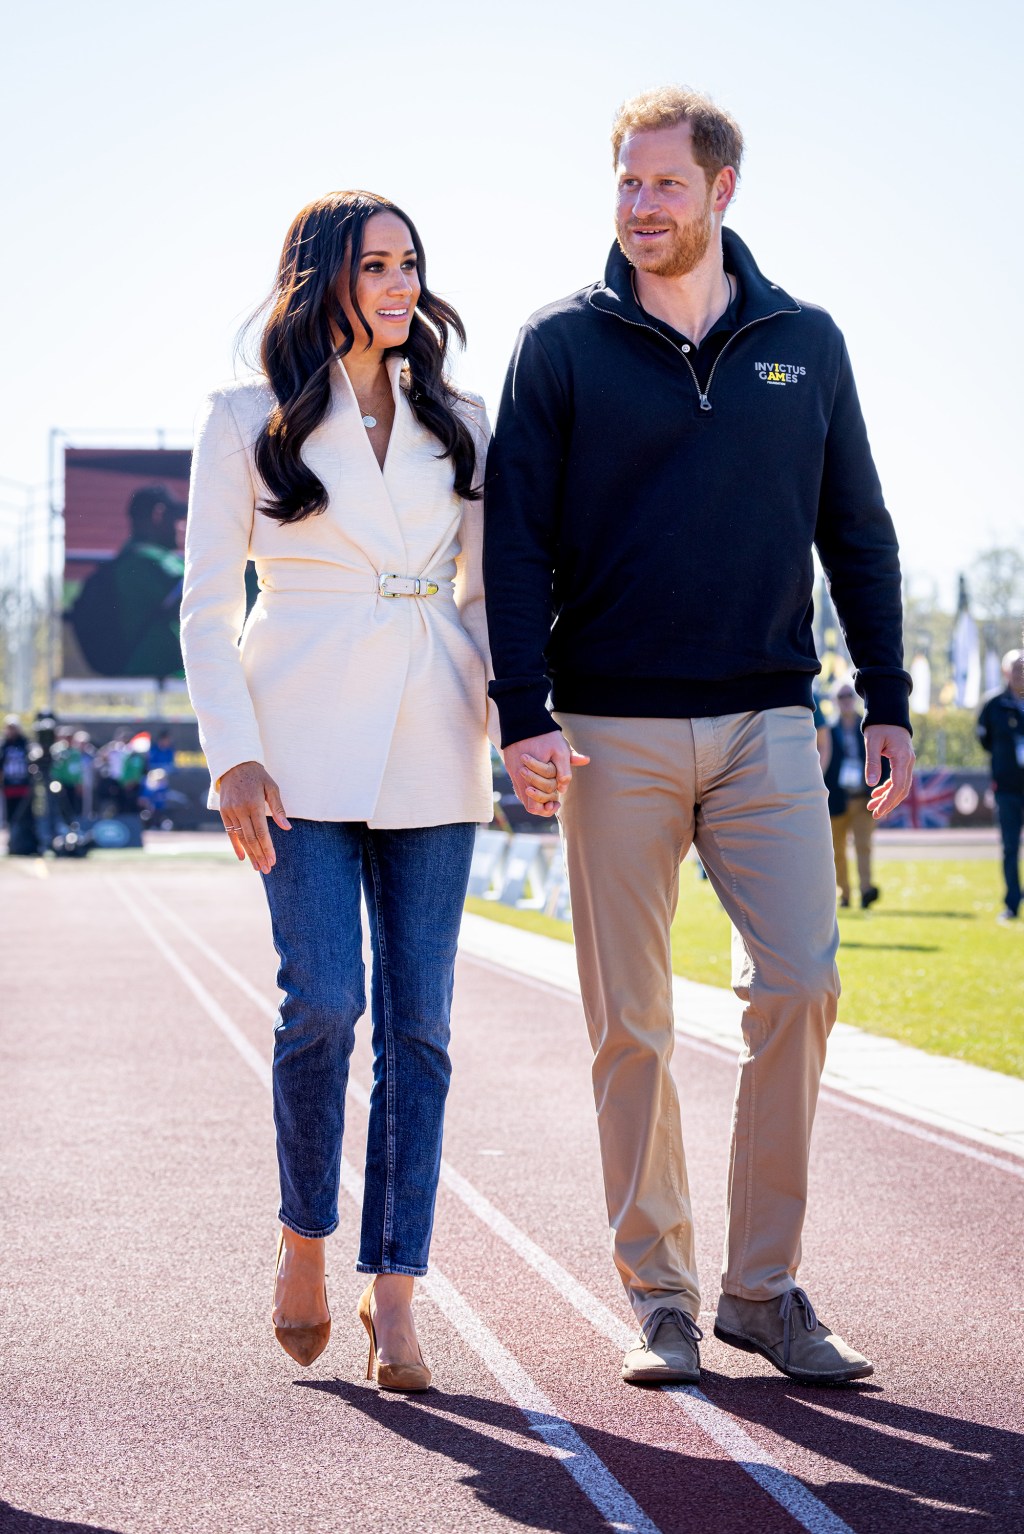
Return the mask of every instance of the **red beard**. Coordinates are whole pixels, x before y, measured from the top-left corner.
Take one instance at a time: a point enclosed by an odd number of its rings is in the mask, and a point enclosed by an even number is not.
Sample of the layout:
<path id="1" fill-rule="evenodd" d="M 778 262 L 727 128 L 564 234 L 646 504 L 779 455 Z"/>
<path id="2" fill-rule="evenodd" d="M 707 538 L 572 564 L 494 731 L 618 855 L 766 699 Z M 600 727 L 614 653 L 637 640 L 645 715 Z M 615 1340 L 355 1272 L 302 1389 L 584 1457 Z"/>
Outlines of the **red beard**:
<path id="1" fill-rule="evenodd" d="M 628 231 L 632 228 L 646 226 L 630 219 L 619 224 L 617 231 L 618 243 L 629 261 L 640 270 L 662 277 L 675 277 L 687 274 L 695 269 L 703 259 L 711 243 L 714 231 L 712 208 L 712 189 L 709 187 L 703 210 L 684 225 L 673 224 L 668 220 L 653 221 L 645 227 L 658 227 L 663 224 L 670 225 L 669 239 L 656 254 L 653 250 L 645 256 L 644 250 L 637 250 L 628 239 Z"/>

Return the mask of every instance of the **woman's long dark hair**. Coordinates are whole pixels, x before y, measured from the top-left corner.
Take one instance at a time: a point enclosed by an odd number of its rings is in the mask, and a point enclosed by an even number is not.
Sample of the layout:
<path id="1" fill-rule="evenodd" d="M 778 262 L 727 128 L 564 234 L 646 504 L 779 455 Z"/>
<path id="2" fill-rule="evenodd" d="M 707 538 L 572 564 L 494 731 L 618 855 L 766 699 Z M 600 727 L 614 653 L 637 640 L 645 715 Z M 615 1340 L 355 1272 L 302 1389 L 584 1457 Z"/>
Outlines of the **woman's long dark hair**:
<path id="1" fill-rule="evenodd" d="M 302 445 L 325 416 L 331 397 L 331 366 L 358 343 L 336 294 L 340 276 L 349 259 L 349 293 L 356 315 L 363 317 L 355 297 L 365 226 L 372 215 L 387 211 L 406 223 L 417 258 L 421 292 L 406 344 L 388 354 L 405 356 L 411 376 L 408 398 L 416 418 L 441 444 L 440 456 L 452 460 L 456 494 L 469 499 L 479 499 L 481 489 L 474 485 L 475 451 L 470 431 L 453 407 L 461 397 L 446 378 L 446 360 L 452 334 L 464 345 L 466 332 L 456 311 L 427 288 L 423 246 L 413 222 L 393 202 L 367 191 L 331 192 L 306 206 L 294 219 L 286 238 L 273 291 L 244 329 L 243 336 L 264 317 L 258 355 L 277 401 L 255 443 L 255 464 L 273 499 L 259 509 L 281 523 L 297 522 L 327 509 L 327 489 L 301 458 Z M 336 348 L 331 333 L 331 321 L 344 336 Z"/>

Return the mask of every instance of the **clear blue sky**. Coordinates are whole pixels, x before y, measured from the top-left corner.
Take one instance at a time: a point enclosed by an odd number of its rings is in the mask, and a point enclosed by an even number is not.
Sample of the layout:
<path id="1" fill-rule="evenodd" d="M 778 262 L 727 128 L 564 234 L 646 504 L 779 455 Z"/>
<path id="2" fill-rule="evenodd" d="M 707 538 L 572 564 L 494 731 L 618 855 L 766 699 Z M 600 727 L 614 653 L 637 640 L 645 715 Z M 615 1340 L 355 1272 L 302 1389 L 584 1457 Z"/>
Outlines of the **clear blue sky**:
<path id="1" fill-rule="evenodd" d="M 177 3 L 19 6 L 5 26 L 2 190 L 6 232 L 0 314 L 4 349 L 0 475 L 29 482 L 45 479 L 48 428 L 165 428 L 185 436 L 203 393 L 231 375 L 234 331 L 268 288 L 287 223 L 303 203 L 327 189 L 365 185 L 406 205 L 425 238 L 431 284 L 460 308 L 471 336 L 458 376 L 495 406 L 518 324 L 534 308 L 599 276 L 611 238 L 610 116 L 623 96 L 669 80 L 704 87 L 739 118 L 749 145 L 740 192 L 728 218 L 773 281 L 830 309 L 846 332 L 880 471 L 910 571 L 952 601 L 955 573 L 992 542 L 1024 542 L 1019 423 L 1024 336 L 1020 277 L 1023 7 L 1006 3 L 779 3 L 571 5 L 535 0 L 500 7 L 454 0 L 356 5 L 323 0 L 185 0 Z"/>

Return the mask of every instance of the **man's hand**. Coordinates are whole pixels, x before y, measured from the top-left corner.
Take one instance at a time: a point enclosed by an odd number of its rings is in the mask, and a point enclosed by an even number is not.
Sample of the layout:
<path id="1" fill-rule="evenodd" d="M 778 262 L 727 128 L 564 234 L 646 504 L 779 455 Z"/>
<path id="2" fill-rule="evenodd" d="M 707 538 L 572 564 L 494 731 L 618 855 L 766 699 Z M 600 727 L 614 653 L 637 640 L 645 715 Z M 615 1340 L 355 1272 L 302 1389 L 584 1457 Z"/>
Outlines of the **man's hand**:
<path id="1" fill-rule="evenodd" d="M 554 731 L 517 742 L 503 750 L 503 759 L 519 800 L 530 813 L 545 818 L 553 816 L 560 807 L 562 795 L 571 781 L 573 767 L 588 765 L 590 758 L 572 750 L 562 731 Z"/>
<path id="2" fill-rule="evenodd" d="M 873 725 L 866 728 L 864 732 L 866 750 L 865 779 L 872 792 L 867 806 L 876 820 L 884 818 L 906 798 L 911 786 L 915 755 L 909 732 L 904 728 L 892 725 Z M 884 784 L 879 784 L 882 757 L 887 758 L 890 764 L 891 776 Z"/>

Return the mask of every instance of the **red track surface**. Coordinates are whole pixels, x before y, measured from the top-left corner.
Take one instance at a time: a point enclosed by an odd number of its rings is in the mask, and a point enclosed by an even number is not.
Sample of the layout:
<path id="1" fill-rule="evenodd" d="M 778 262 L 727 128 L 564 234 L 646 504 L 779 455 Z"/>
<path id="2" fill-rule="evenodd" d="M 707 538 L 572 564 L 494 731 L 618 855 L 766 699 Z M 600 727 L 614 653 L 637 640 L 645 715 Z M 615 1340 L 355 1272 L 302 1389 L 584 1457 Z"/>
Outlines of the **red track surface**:
<path id="1" fill-rule="evenodd" d="M 356 1319 L 356 1205 L 346 1197 L 329 1264 L 334 1334 L 326 1355 L 302 1372 L 276 1346 L 269 1325 L 277 1190 L 268 1093 L 257 1072 L 270 1055 L 275 962 L 257 877 L 235 866 L 93 859 L 83 865 L 7 864 L 0 881 L 4 958 L 0 1044 L 5 1205 L 0 1530 L 37 1534 L 93 1528 L 128 1533 L 530 1529 L 575 1534 L 611 1526 L 572 1475 L 632 1503 L 661 1534 L 793 1531 L 1020 1531 L 1024 1526 L 1024 1404 L 1021 1393 L 1024 1180 L 825 1103 L 819 1113 L 802 1279 L 824 1317 L 875 1359 L 876 1375 L 863 1386 L 823 1392 L 795 1386 L 760 1361 L 707 1337 L 701 1395 L 624 1387 L 611 1313 L 629 1319 L 608 1254 L 583 1022 L 578 1002 L 467 959 L 459 964 L 446 1161 L 513 1225 L 517 1252 L 446 1183 L 441 1190 L 432 1262 L 449 1285 L 417 1299 L 420 1333 L 439 1388 L 419 1399 L 381 1396 L 364 1381 L 363 1332 Z M 733 1070 L 717 1054 L 682 1044 L 677 1055 L 707 1308 L 714 1308 Z M 598 1325 L 583 1318 L 578 1290 L 559 1290 L 537 1270 L 541 1249 L 590 1292 Z M 170 919 L 176 914 L 259 993 L 249 996 Z M 352 1093 L 346 1157 L 359 1167 L 365 1113 Z M 548 1413 L 540 1433 L 504 1387 Z M 356 1083 L 369 1082 L 365 1037 L 353 1062 Z"/>

